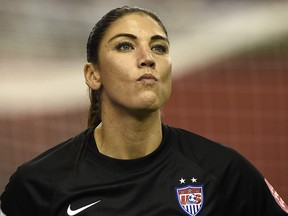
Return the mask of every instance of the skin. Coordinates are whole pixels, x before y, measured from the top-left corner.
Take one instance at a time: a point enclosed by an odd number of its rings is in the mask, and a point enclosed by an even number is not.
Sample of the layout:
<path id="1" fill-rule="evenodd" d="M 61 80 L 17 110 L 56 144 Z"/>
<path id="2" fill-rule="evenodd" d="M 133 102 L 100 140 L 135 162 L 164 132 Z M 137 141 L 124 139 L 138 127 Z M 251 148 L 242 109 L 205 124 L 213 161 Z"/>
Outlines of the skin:
<path id="1" fill-rule="evenodd" d="M 163 106 L 168 99 L 171 93 L 171 61 L 169 53 L 169 42 L 164 32 L 157 22 L 147 15 L 140 13 L 133 13 L 120 18 L 109 27 L 100 44 L 99 57 L 99 61 L 98 65 L 87 63 L 84 68 L 84 73 L 87 85 L 94 90 L 102 88 L 101 99 L 102 97 L 102 122 L 95 130 L 94 136 L 96 140 L 97 146 L 101 153 L 110 157 L 121 159 L 132 159 L 142 157 L 151 153 L 160 145 L 162 138 L 161 122 L 159 109 Z"/>

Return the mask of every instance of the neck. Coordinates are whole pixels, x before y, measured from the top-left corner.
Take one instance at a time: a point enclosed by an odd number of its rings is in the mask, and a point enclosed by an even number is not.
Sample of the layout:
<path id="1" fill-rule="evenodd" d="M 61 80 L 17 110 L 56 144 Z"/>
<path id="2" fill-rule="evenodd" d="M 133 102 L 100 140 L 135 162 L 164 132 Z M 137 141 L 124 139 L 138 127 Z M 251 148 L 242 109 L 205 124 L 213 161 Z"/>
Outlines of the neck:
<path id="1" fill-rule="evenodd" d="M 144 117 L 139 118 L 129 115 L 120 115 L 114 116 L 112 111 L 108 114 L 103 113 L 102 118 L 102 122 L 95 130 L 94 134 L 99 151 L 103 154 L 110 157 L 120 159 L 133 159 L 142 157 L 147 155 L 151 153 L 160 145 L 162 138 L 162 131 L 160 115 L 160 111 L 156 111 L 149 114 Z"/>

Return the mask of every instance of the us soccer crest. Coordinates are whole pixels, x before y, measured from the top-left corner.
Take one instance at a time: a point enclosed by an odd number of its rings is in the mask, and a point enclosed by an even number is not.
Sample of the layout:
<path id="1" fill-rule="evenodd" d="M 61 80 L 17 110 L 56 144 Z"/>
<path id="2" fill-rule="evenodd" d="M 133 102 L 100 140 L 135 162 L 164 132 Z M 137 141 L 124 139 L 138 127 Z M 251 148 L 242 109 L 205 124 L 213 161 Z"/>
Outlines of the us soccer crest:
<path id="1" fill-rule="evenodd" d="M 188 185 L 188 186 L 177 188 L 176 189 L 177 196 L 180 207 L 189 215 L 192 216 L 196 216 L 200 211 L 203 205 L 204 200 L 203 191 L 203 187 L 202 185 L 194 186 Z"/>

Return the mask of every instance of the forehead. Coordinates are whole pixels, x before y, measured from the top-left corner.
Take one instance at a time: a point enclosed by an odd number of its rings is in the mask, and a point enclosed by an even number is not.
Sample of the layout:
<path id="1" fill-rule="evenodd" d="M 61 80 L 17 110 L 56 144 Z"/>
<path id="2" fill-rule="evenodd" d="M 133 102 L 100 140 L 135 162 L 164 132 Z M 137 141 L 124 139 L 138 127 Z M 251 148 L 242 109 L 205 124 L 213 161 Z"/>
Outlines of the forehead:
<path id="1" fill-rule="evenodd" d="M 126 15 L 125 15 L 114 22 L 111 25 L 108 29 L 103 39 L 109 40 L 107 39 L 112 36 L 121 33 L 129 33 L 134 34 L 137 36 L 143 36 L 148 35 L 146 36 L 151 37 L 153 35 L 159 35 L 166 36 L 166 35 L 162 28 L 159 24 L 158 22 L 148 15 L 143 13 L 134 13 Z"/>

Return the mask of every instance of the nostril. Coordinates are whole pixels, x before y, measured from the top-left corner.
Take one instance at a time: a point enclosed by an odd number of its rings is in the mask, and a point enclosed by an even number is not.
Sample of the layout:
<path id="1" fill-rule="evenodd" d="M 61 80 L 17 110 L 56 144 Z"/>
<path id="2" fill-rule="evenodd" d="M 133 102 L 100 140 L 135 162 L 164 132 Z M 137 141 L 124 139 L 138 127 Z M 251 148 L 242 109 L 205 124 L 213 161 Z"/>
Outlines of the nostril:
<path id="1" fill-rule="evenodd" d="M 140 65 L 143 67 L 154 67 L 155 66 L 155 62 L 153 61 L 144 61 L 146 62 L 142 62 Z"/>
<path id="2" fill-rule="evenodd" d="M 150 65 L 148 66 L 153 67 L 155 66 L 155 65 L 154 61 L 153 63 L 152 61 Z"/>

